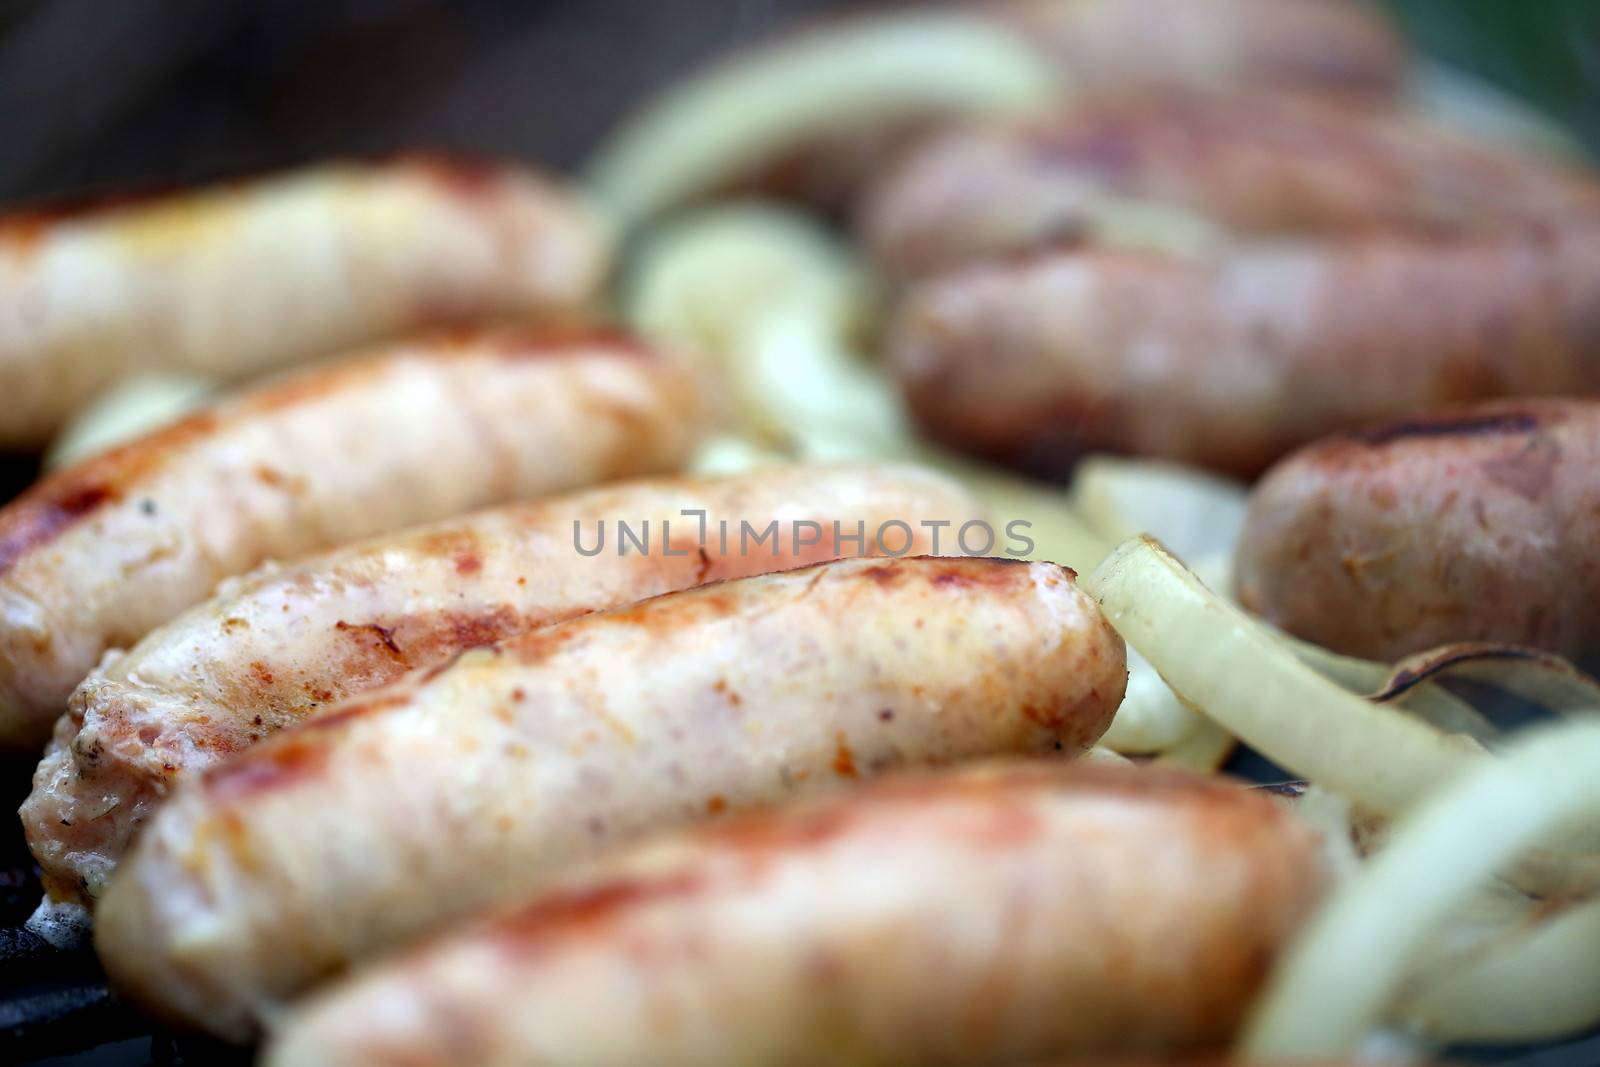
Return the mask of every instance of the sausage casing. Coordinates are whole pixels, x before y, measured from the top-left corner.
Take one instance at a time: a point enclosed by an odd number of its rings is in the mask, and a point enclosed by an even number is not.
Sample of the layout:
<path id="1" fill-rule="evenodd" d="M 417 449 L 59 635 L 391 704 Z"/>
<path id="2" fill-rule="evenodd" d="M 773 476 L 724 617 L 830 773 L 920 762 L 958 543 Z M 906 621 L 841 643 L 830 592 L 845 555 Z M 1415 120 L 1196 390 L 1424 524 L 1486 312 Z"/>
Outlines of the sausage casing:
<path id="1" fill-rule="evenodd" d="M 658 839 L 608 858 L 526 904 L 433 942 L 336 987 L 287 1019 L 265 1059 L 269 1065 L 616 1065 L 794 1067 L 822 1063 L 982 1067 L 1050 1058 L 1217 1051 L 1230 1039 L 1280 947 L 1313 907 L 1325 880 L 1315 835 L 1272 799 L 1222 781 L 1161 770 L 1084 764 L 1017 763 L 886 779 L 852 791 Z"/>
<path id="2" fill-rule="evenodd" d="M 1330 242 L 1244 243 L 1210 259 L 1106 248 L 1051 253 L 966 268 L 911 287 L 890 330 L 892 362 L 921 425 L 934 436 L 978 453 L 1056 475 L 1085 450 L 1109 450 L 1167 458 L 1250 477 L 1295 447 L 1331 432 L 1432 407 L 1505 396 L 1596 391 L 1600 386 L 1600 248 L 1595 225 L 1575 222 L 1492 234 L 1371 234 Z"/>
<path id="3" fill-rule="evenodd" d="M 1053 61 L 1069 91 L 1082 95 L 1116 95 L 1153 87 L 1200 88 L 1224 84 L 1263 89 L 1318 91 L 1336 95 L 1379 96 L 1395 88 L 1404 59 L 1403 47 L 1391 24 L 1372 6 L 1364 3 L 1327 3 L 1320 0 L 1090 0 L 1063 4 L 1052 0 L 996 0 L 983 10 L 1015 28 Z"/>
<path id="4" fill-rule="evenodd" d="M 444 337 L 301 373 L 219 403 L 167 428 L 54 473 L 0 512 L 0 747 L 42 744 L 70 694 L 108 648 L 127 647 L 154 627 L 207 596 L 218 581 L 263 562 L 508 500 L 625 476 L 675 469 L 689 452 L 701 424 L 697 395 L 685 368 L 617 335 L 575 333 L 528 336 L 501 334 Z"/>
<path id="5" fill-rule="evenodd" d="M 1175 228 L 1203 246 L 1208 226 L 1229 235 L 1295 234 L 1337 237 L 1365 230 L 1424 228 L 1436 232 L 1546 222 L 1600 209 L 1600 185 L 1589 172 L 1468 141 L 1420 121 L 1303 99 L 1205 93 L 1145 96 L 1079 105 L 1042 120 L 968 127 L 935 139 L 888 172 L 867 197 L 861 228 L 877 262 L 896 278 L 927 276 L 971 262 L 1094 240 L 1170 240 Z"/>
<path id="6" fill-rule="evenodd" d="M 994 3 L 965 5 L 962 11 L 1010 31 L 1039 55 L 1072 100 L 1118 98 L 1143 92 L 1238 88 L 1254 91 L 1249 108 L 1284 90 L 1362 101 L 1378 100 L 1394 89 L 1402 64 L 1402 49 L 1393 28 L 1368 5 L 1305 0 L 1000 0 Z M 848 208 L 877 178 L 931 135 L 959 120 L 959 116 L 929 103 L 921 109 L 889 108 L 889 114 L 837 115 L 826 131 L 773 158 L 761 160 L 750 180 L 763 192 L 799 198 L 829 209 Z M 791 41 L 781 37 L 764 50 L 769 57 L 782 54 Z M 798 40 L 823 40 L 831 28 L 824 23 Z M 760 58 L 737 54 L 727 66 Z"/>
<path id="7" fill-rule="evenodd" d="M 1533 646 L 1592 663 L 1600 644 L 1600 417 L 1600 401 L 1535 399 L 1454 409 L 1328 438 L 1289 457 L 1272 469 L 1254 490 L 1237 551 L 1236 578 L 1240 603 L 1287 631 L 1336 651 L 1388 662 L 1435 646 L 1462 641 L 1494 641 Z"/>
<path id="8" fill-rule="evenodd" d="M 1105 731 L 1127 681 L 1122 642 L 1063 567 L 1010 560 L 918 557 L 893 560 L 849 560 L 711 585 L 575 620 L 468 653 L 275 735 L 178 791 L 147 825 L 101 899 L 96 918 L 96 946 L 119 987 L 163 1014 L 235 1036 L 322 977 L 534 885 L 557 866 L 647 829 L 761 803 L 901 765 L 1002 753 L 1083 749 Z"/>
<path id="9" fill-rule="evenodd" d="M 603 229 L 576 195 L 515 166 L 418 156 L 383 162 L 331 164 L 272 178 L 82 208 L 49 208 L 0 218 L 0 447 L 38 446 L 75 410 L 122 376 L 138 370 L 184 370 L 229 380 L 431 324 L 492 316 L 523 316 L 577 308 L 595 296 L 609 258 Z"/>
<path id="10" fill-rule="evenodd" d="M 97 893 L 138 827 L 179 783 L 324 706 L 444 661 L 457 652 L 568 618 L 711 581 L 798 566 L 838 556 L 900 550 L 901 540 L 877 533 L 885 523 L 907 522 L 919 533 L 906 550 L 921 554 L 931 548 L 923 522 L 961 523 L 983 517 L 978 503 L 952 479 L 924 469 L 889 465 L 767 468 L 722 478 L 645 480 L 504 507 L 346 546 L 227 583 L 219 594 L 151 632 L 131 650 L 96 669 L 72 695 L 21 815 L 48 893 L 55 900 L 87 903 Z"/>

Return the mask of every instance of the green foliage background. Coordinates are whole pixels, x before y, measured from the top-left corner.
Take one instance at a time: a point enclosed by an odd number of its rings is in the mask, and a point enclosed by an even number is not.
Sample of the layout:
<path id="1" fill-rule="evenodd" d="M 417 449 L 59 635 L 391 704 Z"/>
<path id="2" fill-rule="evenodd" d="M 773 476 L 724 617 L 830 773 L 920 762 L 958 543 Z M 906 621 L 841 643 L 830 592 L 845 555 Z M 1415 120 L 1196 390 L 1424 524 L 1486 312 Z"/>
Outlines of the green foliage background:
<path id="1" fill-rule="evenodd" d="M 1527 100 L 1576 132 L 1594 153 L 1600 153 L 1600 0 L 1387 0 L 1414 42 L 1441 60 L 1476 73 Z"/>

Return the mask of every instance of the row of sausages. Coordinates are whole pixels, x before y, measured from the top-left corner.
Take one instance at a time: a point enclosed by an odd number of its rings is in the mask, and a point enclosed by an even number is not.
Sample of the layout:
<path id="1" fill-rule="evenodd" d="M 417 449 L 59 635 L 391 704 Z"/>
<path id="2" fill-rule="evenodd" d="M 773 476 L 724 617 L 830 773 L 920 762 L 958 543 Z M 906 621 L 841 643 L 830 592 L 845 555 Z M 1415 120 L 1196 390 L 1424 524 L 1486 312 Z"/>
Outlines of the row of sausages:
<path id="1" fill-rule="evenodd" d="M 912 466 L 793 467 L 706 479 L 650 477 L 549 497 L 561 488 L 680 464 L 704 422 L 677 361 L 615 334 L 445 335 L 265 384 L 50 478 L 0 516 L 14 548 L 6 588 L 52 610 L 50 648 L 131 646 L 106 657 L 71 694 L 22 815 L 54 906 L 94 907 L 97 947 L 118 988 L 160 1016 L 235 1038 L 272 1026 L 281 1062 L 707 1062 L 796 1062 L 791 1006 L 819 1024 L 810 1037 L 887 1056 L 1033 1057 L 1095 1050 L 1216 1048 L 1239 1025 L 1272 956 L 1314 905 L 1326 880 L 1314 836 L 1266 796 L 1177 776 L 1026 761 L 906 780 L 618 851 L 648 832 L 925 764 L 1082 751 L 1106 730 L 1126 683 L 1122 643 L 1060 566 L 985 559 L 869 559 L 786 569 L 848 553 L 836 530 L 914 518 L 911 552 L 926 551 L 927 523 L 964 524 L 985 512 L 957 482 Z M 1175 834 L 1187 875 L 1084 944 L 1084 914 L 1037 880 L 1045 855 L 1113 898 L 1126 855 Z M 1024 1006 L 1096 987 L 1110 956 L 1132 968 L 1122 1016 L 1077 1012 L 1036 1027 L 1011 1024 Z M 883 938 L 915 943 L 964 975 L 968 1013 L 930 1031 L 937 991 L 908 979 L 925 965 Z M 375 968 L 299 1021 L 282 1022 L 283 1007 L 340 973 L 434 934 L 428 956 Z M 549 988 L 580 1000 L 543 1003 L 532 974 L 456 968 L 457 938 L 549 968 Z M 448 1001 L 486 979 L 527 991 L 528 1003 L 466 1027 Z M 573 979 L 594 964 L 646 989 L 698 988 L 688 1002 L 634 1002 L 624 1029 L 609 987 Z M 663 531 L 647 552 L 579 552 L 584 524 L 623 520 Z M 393 981 L 445 999 L 398 1030 L 363 1004 Z M 724 920 L 736 906 L 768 916 L 795 892 L 816 904 L 760 942 Z M 764 956 L 765 1008 L 725 1025 L 728 998 L 756 994 L 740 952 Z M 729 525 L 778 529 L 765 551 L 722 550 L 714 530 Z M 587 997 L 594 1026 L 521 1034 L 516 1019 L 570 1016 Z M 541 498 L 411 527 L 414 516 L 529 494 Z M 924 843 L 886 866 L 854 862 L 908 831 Z M 370 426 L 401 437 L 402 466 L 385 449 L 348 450 Z M 1013 914 L 1021 924 L 961 935 L 957 914 Z M 994 983 L 996 960 L 1030 969 L 1026 999 Z M 295 558 L 201 591 L 263 551 Z M 500 908 L 506 916 L 453 934 L 456 921 Z M 554 936 L 595 963 L 547 953 Z M 652 927 L 669 937 L 655 952 L 638 949 Z M 404 528 L 348 543 L 352 529 Z M 8 655 L 33 646 L 8 632 Z M 872 1012 L 838 1011 L 859 996 Z"/>
<path id="2" fill-rule="evenodd" d="M 1001 522 L 953 480 L 912 466 L 791 467 L 702 480 L 673 476 L 708 429 L 708 405 L 687 361 L 584 321 L 610 268 L 608 223 L 578 192 L 515 167 L 418 158 L 333 166 L 158 202 L 11 216 L 0 229 L 0 445 L 37 446 L 88 398 L 131 369 L 177 366 L 231 379 L 426 326 L 504 317 L 558 325 L 426 335 L 238 391 L 176 424 L 54 473 L 0 513 L 0 744 L 46 750 L 22 817 L 54 912 L 93 911 L 98 951 L 118 988 L 160 1016 L 237 1040 L 268 1032 L 271 1063 L 1023 1063 L 1067 1055 L 1169 1054 L 1222 1049 L 1329 880 L 1316 835 L 1267 794 L 1174 772 L 1070 762 L 1105 733 L 1127 684 L 1124 645 L 1066 569 L 1050 563 L 925 557 L 924 523 Z M 1585 173 L 1480 147 L 1370 108 L 1397 80 L 1394 38 L 1360 6 L 1310 0 L 1088 1 L 984 6 L 1093 90 L 1142 91 L 1037 120 L 866 140 L 849 130 L 749 180 L 804 183 L 819 154 L 848 183 L 865 243 L 892 288 L 891 361 L 916 415 L 933 436 L 1033 469 L 1057 469 L 1091 447 L 1140 452 L 1253 475 L 1312 438 L 1344 432 L 1284 461 L 1257 488 L 1236 571 L 1245 605 L 1333 648 L 1381 657 L 1467 636 L 1587 650 L 1587 457 L 1600 406 L 1535 399 L 1349 433 L 1350 425 L 1457 400 L 1591 389 L 1594 185 Z M 840 559 L 874 550 L 836 530 L 910 520 L 909 558 Z M 583 527 L 619 519 L 658 531 L 653 547 L 582 552 Z M 731 551 L 704 529 L 774 529 L 771 549 Z M 1341 101 L 1240 96 L 1220 86 L 1318 87 Z"/>

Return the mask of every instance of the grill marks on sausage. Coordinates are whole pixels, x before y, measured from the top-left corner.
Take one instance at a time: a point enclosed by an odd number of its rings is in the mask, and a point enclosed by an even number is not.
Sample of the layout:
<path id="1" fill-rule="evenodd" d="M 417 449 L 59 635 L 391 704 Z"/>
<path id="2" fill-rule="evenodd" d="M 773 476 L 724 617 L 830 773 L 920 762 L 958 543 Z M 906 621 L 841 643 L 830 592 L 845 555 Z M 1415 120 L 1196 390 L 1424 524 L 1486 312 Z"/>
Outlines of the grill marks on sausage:
<path id="1" fill-rule="evenodd" d="M 0 512 L 0 576 L 4 574 L 31 552 L 48 544 L 81 521 L 125 500 L 141 481 L 166 458 L 189 441 L 212 433 L 219 422 L 213 412 L 200 412 L 138 440 L 93 457 L 45 478 Z M 161 516 L 159 507 L 140 507 L 143 514 L 152 518 Z"/>
<path id="2" fill-rule="evenodd" d="M 367 382 L 393 373 L 401 361 L 392 353 L 303 373 L 226 408 L 202 411 L 121 447 L 68 468 L 47 478 L 0 513 L 0 576 L 31 552 L 48 544 L 87 517 L 119 503 L 143 487 L 151 473 L 168 460 L 182 456 L 193 443 L 255 418 L 363 388 Z M 655 352 L 649 346 L 609 328 L 574 326 L 552 332 L 463 330 L 423 340 L 410 355 L 417 360 L 563 358 L 589 353 L 598 358 L 651 358 Z M 298 496 L 305 491 L 305 479 L 293 473 L 257 464 L 249 472 L 263 484 Z M 164 518 L 159 508 L 147 507 L 144 512 L 152 518 Z M 465 558 L 459 562 L 471 574 L 473 563 Z"/>
<path id="3" fill-rule="evenodd" d="M 1461 437 L 1478 437 L 1529 433 L 1539 429 L 1545 420 L 1540 415 L 1530 412 L 1509 411 L 1487 414 L 1472 414 L 1403 420 L 1353 434 L 1354 439 L 1375 447 L 1413 438 Z"/>
<path id="4" fill-rule="evenodd" d="M 460 655 L 446 658 L 414 677 L 415 683 L 367 697 L 353 697 L 332 711 L 308 719 L 246 751 L 228 763 L 209 770 L 203 779 L 219 796 L 231 799 L 254 795 L 326 770 L 327 746 L 318 735 L 361 719 L 413 705 L 415 690 L 456 666 Z M 531 629 L 533 623 L 502 607 L 482 614 L 433 613 L 415 620 L 354 624 L 342 620 L 335 628 L 354 639 L 385 650 L 385 658 L 424 662 L 435 657 L 422 654 L 408 626 L 414 621 L 435 642 L 453 649 L 483 648 L 531 665 L 547 659 L 571 641 L 580 640 L 589 632 L 582 622 Z M 935 589 L 950 589 L 966 595 L 973 586 L 989 585 L 1001 590 L 1030 579 L 1032 563 L 1009 559 L 950 559 L 915 557 L 913 567 L 896 560 L 842 573 L 836 580 L 852 582 L 861 577 L 885 588 L 919 578 Z M 649 601 L 596 617 L 610 625 L 632 624 L 660 634 L 679 633 L 691 619 L 704 615 L 735 616 L 741 607 L 726 582 Z M 843 778 L 858 777 L 856 758 L 843 734 L 838 735 L 832 769 Z M 805 577 L 806 587 L 834 576 L 829 564 L 821 564 Z M 742 703 L 742 697 L 729 691 L 725 695 L 732 706 Z"/>
<path id="5" fill-rule="evenodd" d="M 846 735 L 843 731 L 837 731 L 835 741 L 835 753 L 832 763 L 832 767 L 835 773 L 842 778 L 853 779 L 857 778 L 859 774 L 856 764 L 854 753 L 849 744 Z"/>
<path id="6" fill-rule="evenodd" d="M 341 619 L 336 622 L 335 629 L 340 632 L 349 633 L 365 632 L 374 635 L 377 639 L 379 645 L 397 658 L 402 656 L 401 650 L 395 643 L 393 639 L 393 629 L 374 623 L 351 624 Z"/>
<path id="7" fill-rule="evenodd" d="M 332 750 L 318 736 L 323 732 L 342 728 L 352 721 L 407 706 L 410 701 L 410 692 L 393 692 L 346 704 L 326 714 L 311 718 L 241 753 L 234 759 L 207 770 L 200 781 L 219 801 L 236 802 L 324 772 Z"/>
<path id="8" fill-rule="evenodd" d="M 10 516 L 13 520 L 0 529 L 0 574 L 5 573 L 28 551 L 49 541 L 66 528 L 107 503 L 119 498 L 119 494 L 108 485 L 101 483 L 64 486 L 62 492 L 31 500 L 26 498 L 18 506 L 19 510 Z"/>
<path id="9" fill-rule="evenodd" d="M 623 913 L 643 905 L 691 896 L 705 887 L 704 877 L 688 873 L 676 873 L 656 878 L 622 878 L 589 886 L 547 894 L 536 903 L 510 916 L 496 930 L 504 947 L 517 951 L 535 949 L 553 939 L 570 937 L 596 930 Z"/>
<path id="10" fill-rule="evenodd" d="M 344 675 L 365 678 L 367 686 L 398 677 L 401 673 L 468 649 L 484 646 L 521 634 L 535 627 L 565 620 L 558 617 L 531 617 L 519 613 L 506 604 L 499 604 L 474 611 L 439 611 L 361 622 L 337 621 L 334 628 L 350 642 Z"/>
<path id="11" fill-rule="evenodd" d="M 344 727 L 354 721 L 411 705 L 410 689 L 381 693 L 368 698 L 351 698 L 336 709 L 298 721 L 283 732 L 241 752 L 232 762 L 208 770 L 202 780 L 221 797 L 230 800 L 262 793 L 324 771 L 327 748 L 319 734 Z M 397 620 L 393 625 L 336 623 L 336 629 L 367 649 L 382 649 L 382 663 L 368 663 L 368 670 L 357 675 L 372 685 L 397 679 L 415 664 L 433 661 L 443 652 L 479 647 L 525 631 L 531 623 L 503 605 L 479 614 L 442 612 L 413 619 Z M 423 683 L 449 667 L 458 657 L 448 656 L 418 679 Z M 264 664 L 251 664 L 257 679 L 264 686 L 272 684 L 272 675 Z M 319 703 L 331 702 L 342 694 L 322 690 L 309 694 Z M 317 703 L 298 709 L 301 715 L 316 709 Z"/>
<path id="12" fill-rule="evenodd" d="M 917 822 L 955 833 L 980 846 L 1005 848 L 1029 841 L 1045 830 L 1039 806 L 1041 789 L 1064 798 L 1078 794 L 1159 806 L 1181 798 L 1198 829 L 1221 839 L 1262 832 L 1263 815 L 1289 817 L 1264 807 L 1247 790 L 1222 782 L 1161 770 L 1115 773 L 1123 769 L 1077 764 L 1069 768 L 1043 761 L 1009 766 L 1002 772 L 949 775 L 906 773 L 855 786 L 849 795 L 793 807 L 742 813 L 683 832 L 684 854 L 694 856 L 692 872 L 686 862 L 668 863 L 658 876 L 644 877 L 621 874 L 595 884 L 551 893 L 490 928 L 498 946 L 509 952 L 537 951 L 556 940 L 600 934 L 631 911 L 736 886 L 739 882 L 758 879 L 774 864 L 852 837 L 866 840 L 880 833 L 887 841 Z M 949 812 L 951 818 L 936 814 L 929 806 Z"/>
<path id="13" fill-rule="evenodd" d="M 186 446 L 248 419 L 308 404 L 347 390 L 362 389 L 365 383 L 395 371 L 395 355 L 383 355 L 298 376 L 244 400 L 231 411 L 201 411 L 175 424 L 46 478 L 0 514 L 0 575 L 84 519 L 121 501 L 159 465 L 184 453 Z M 652 356 L 654 350 L 615 331 L 587 329 L 550 333 L 471 330 L 421 342 L 413 357 L 430 363 L 457 358 L 561 358 L 591 352 L 598 358 L 635 358 Z M 293 494 L 304 492 L 304 480 L 288 472 L 257 465 L 250 472 L 263 483 Z M 457 563 L 469 574 L 473 562 L 464 558 Z M 151 518 L 163 517 L 158 509 Z"/>

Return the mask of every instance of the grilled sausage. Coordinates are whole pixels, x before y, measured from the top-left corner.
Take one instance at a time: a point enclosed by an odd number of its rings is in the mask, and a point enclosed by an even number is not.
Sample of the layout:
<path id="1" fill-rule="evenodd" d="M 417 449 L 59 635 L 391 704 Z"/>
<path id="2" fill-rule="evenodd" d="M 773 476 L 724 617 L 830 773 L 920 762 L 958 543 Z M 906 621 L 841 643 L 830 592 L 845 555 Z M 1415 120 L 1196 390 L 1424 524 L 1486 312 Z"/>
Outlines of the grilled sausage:
<path id="1" fill-rule="evenodd" d="M 119 203 L 25 211 L 0 219 L 0 447 L 38 446 L 78 407 L 120 377 L 139 370 L 178 369 L 231 379 L 446 320 L 567 310 L 589 301 L 603 278 L 607 254 L 602 230 L 574 194 L 516 167 L 417 156 L 389 162 L 333 164 L 257 181 Z"/>
<path id="2" fill-rule="evenodd" d="M 1402 62 L 1400 42 L 1390 25 L 1370 5 L 1307 0 L 1001 0 L 964 9 L 1012 32 L 1040 53 L 1057 75 L 1064 93 L 1077 100 L 1113 99 L 1139 92 L 1231 87 L 1252 90 L 1251 110 L 1275 90 L 1292 90 L 1367 102 L 1382 98 L 1395 88 Z M 829 132 L 761 164 L 751 182 L 763 191 L 803 199 L 830 209 L 848 207 L 860 192 L 933 133 L 948 127 L 957 116 L 932 108 L 908 113 L 904 107 L 864 118 L 841 115 Z M 791 41 L 782 38 L 767 49 L 769 55 L 780 53 Z M 805 39 L 819 40 L 830 31 L 824 24 Z M 749 61 L 740 54 L 731 63 Z"/>
<path id="3" fill-rule="evenodd" d="M 1222 94 L 1152 95 L 1073 107 L 1047 119 L 969 128 L 940 137 L 888 172 L 863 209 L 862 230 L 876 260 L 893 277 L 927 276 L 971 261 L 1097 239 L 1171 240 L 1174 229 L 1206 238 L 1209 226 L 1227 234 L 1343 234 L 1362 229 L 1408 227 L 1450 230 L 1552 220 L 1600 208 L 1600 186 L 1588 172 L 1484 147 L 1420 122 L 1311 100 Z"/>
<path id="4" fill-rule="evenodd" d="M 0 747 L 42 744 L 68 696 L 108 648 L 123 647 L 209 594 L 218 581 L 262 562 L 502 501 L 628 475 L 673 469 L 687 454 L 700 419 L 687 372 L 671 360 L 649 357 L 631 341 L 601 333 L 530 337 L 498 335 L 443 338 L 300 374 L 215 405 L 159 432 L 52 474 L 0 513 Z"/>
<path id="5" fill-rule="evenodd" d="M 88 904 L 140 825 L 178 784 L 322 706 L 443 661 L 462 650 L 568 618 L 713 580 L 787 568 L 840 556 L 899 550 L 898 532 L 877 536 L 885 523 L 908 522 L 917 532 L 907 551 L 923 554 L 933 547 L 923 522 L 962 523 L 982 517 L 978 504 L 952 480 L 917 467 L 861 466 L 776 468 L 716 479 L 643 481 L 503 508 L 379 538 L 259 572 L 153 631 L 129 652 L 96 670 L 74 693 L 21 814 L 51 898 Z"/>
<path id="6" fill-rule="evenodd" d="M 1083 764 L 1018 763 L 921 776 L 895 776 L 856 791 L 681 833 L 612 856 L 520 907 L 436 941 L 335 988 L 286 1020 L 265 1058 L 268 1065 L 615 1065 L 791 1067 L 827 1063 L 980 1067 L 1051 1057 L 1218 1050 L 1232 1036 L 1278 950 L 1313 906 L 1325 879 L 1313 832 L 1273 801 L 1219 780 L 1162 770 Z"/>
<path id="7" fill-rule="evenodd" d="M 1373 234 L 1333 242 L 1243 243 L 1209 259 L 1105 248 L 1049 253 L 961 270 L 912 288 L 891 327 L 891 359 L 914 412 L 929 434 L 972 451 L 1054 476 L 1084 450 L 1121 451 L 1173 459 L 1237 475 L 1252 476 L 1293 448 L 1330 432 L 1426 408 L 1511 395 L 1594 392 L 1600 382 L 1600 227 L 1575 223 L 1480 235 Z"/>
<path id="8" fill-rule="evenodd" d="M 1445 643 L 1480 640 L 1529 645 L 1590 662 L 1600 648 L 1600 487 L 1595 471 L 1600 458 L 1600 401 L 1527 400 L 1457 409 L 1329 438 L 1298 452 L 1271 470 L 1254 492 L 1237 552 L 1236 577 L 1241 604 L 1292 633 L 1339 652 L 1388 661 Z"/>
<path id="9" fill-rule="evenodd" d="M 1092 0 L 1060 4 L 1059 0 L 997 0 L 986 9 L 1047 54 L 1070 92 L 1107 97 L 1153 87 L 1196 88 L 1225 85 L 1370 97 L 1388 93 L 1396 87 L 1404 59 L 1402 41 L 1373 4 L 1309 0 Z"/>
<path id="10" fill-rule="evenodd" d="M 119 987 L 162 1014 L 236 1037 L 315 981 L 454 919 L 527 890 L 556 866 L 653 827 L 750 806 L 892 767 L 998 753 L 1083 749 L 1105 731 L 1126 679 L 1122 642 L 1064 569 L 1050 563 L 922 557 L 893 560 L 850 560 L 703 587 L 557 625 L 480 650 L 343 705 L 259 744 L 179 790 L 148 824 L 102 897 L 96 917 L 97 948 Z"/>

